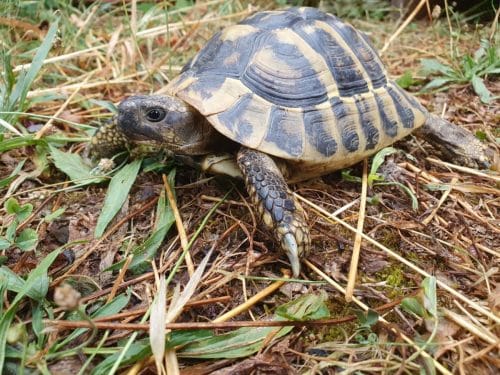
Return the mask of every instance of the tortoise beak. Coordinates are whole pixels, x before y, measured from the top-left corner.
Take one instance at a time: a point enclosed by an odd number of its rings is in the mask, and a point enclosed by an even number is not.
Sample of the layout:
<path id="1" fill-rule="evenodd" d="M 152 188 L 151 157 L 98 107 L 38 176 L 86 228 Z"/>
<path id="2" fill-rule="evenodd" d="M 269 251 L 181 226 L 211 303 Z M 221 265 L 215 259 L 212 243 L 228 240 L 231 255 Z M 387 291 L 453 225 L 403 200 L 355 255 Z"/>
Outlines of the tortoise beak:
<path id="1" fill-rule="evenodd" d="M 290 262 L 292 270 L 293 276 L 295 278 L 299 277 L 300 271 L 300 263 L 299 252 L 296 240 L 291 233 L 287 233 L 282 239 L 283 243 L 283 247 L 285 250 Z"/>

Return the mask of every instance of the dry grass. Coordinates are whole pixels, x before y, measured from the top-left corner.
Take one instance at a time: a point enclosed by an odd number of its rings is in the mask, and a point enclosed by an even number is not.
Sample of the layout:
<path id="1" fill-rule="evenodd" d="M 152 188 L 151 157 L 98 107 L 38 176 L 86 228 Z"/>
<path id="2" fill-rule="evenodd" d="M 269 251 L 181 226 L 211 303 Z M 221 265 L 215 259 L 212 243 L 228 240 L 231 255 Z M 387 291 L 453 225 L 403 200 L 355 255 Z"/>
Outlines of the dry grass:
<path id="1" fill-rule="evenodd" d="M 195 291 L 177 321 L 168 329 L 225 329 L 243 327 L 250 321 L 262 322 L 270 332 L 257 352 L 242 359 L 184 359 L 178 347 L 180 374 L 227 373 L 415 373 L 421 368 L 448 373 L 494 373 L 500 364 L 498 356 L 500 224 L 499 173 L 480 172 L 442 162 L 433 155 L 430 146 L 411 137 L 395 145 L 412 157 L 394 153 L 381 168 L 387 180 L 403 183 L 418 199 L 419 207 L 415 212 L 407 195 L 395 186 L 373 186 L 361 200 L 361 184 L 342 180 L 340 172 L 293 186 L 303 202 L 311 228 L 313 247 L 299 282 L 291 283 L 281 269 L 288 267 L 271 236 L 259 226 L 242 187 L 228 180 L 207 178 L 187 168 L 178 168 L 175 185 L 176 200 L 174 213 L 179 235 L 171 230 L 152 261 L 160 277 L 168 276 L 169 303 L 173 304 L 174 284 L 184 287 L 210 248 L 215 249 Z M 3 250 L 3 264 L 22 277 L 30 272 L 54 249 L 66 244 L 76 260 L 58 259 L 49 270 L 52 281 L 42 309 L 26 302 L 17 309 L 15 323 L 27 323 L 28 335 L 8 344 L 21 352 L 31 342 L 33 349 L 20 355 L 26 368 L 77 373 L 86 362 L 89 369 L 123 347 L 146 336 L 148 313 L 158 284 L 150 262 L 139 274 L 131 272 L 131 249 L 149 237 L 158 215 L 154 208 L 165 187 L 162 174 L 172 166 L 139 175 L 126 203 L 101 239 L 93 236 L 106 191 L 106 184 L 75 187 L 50 164 L 50 152 L 41 144 L 28 144 L 4 151 L 0 156 L 0 179 L 9 176 L 22 159 L 27 159 L 20 174 L 2 189 L 2 205 L 10 196 L 35 208 L 17 229 L 34 228 L 40 237 L 35 251 L 24 252 L 14 247 Z M 134 1 L 93 3 L 79 9 L 64 8 L 60 37 L 27 96 L 33 103 L 16 125 L 43 140 L 56 138 L 66 151 L 83 154 L 90 131 L 84 125 L 96 125 L 109 116 L 108 106 L 131 94 L 158 92 L 218 29 L 237 22 L 257 9 L 275 8 L 273 4 L 214 0 L 172 11 L 165 13 L 162 2 L 148 12 Z M 430 25 L 422 21 L 408 25 L 391 42 L 383 56 L 391 76 L 398 77 L 408 70 L 418 72 L 420 58 L 431 57 L 450 62 L 448 22 L 443 18 Z M 448 91 L 418 97 L 427 107 L 474 132 L 480 131 L 492 147 L 498 148 L 499 101 L 483 105 L 469 87 L 457 86 Z M 324 295 L 332 318 L 320 324 L 301 324 L 282 337 L 270 322 L 277 307 L 305 295 Z M 0 19 L 2 47 L 9 51 L 15 73 L 30 63 L 33 55 L 25 52 L 37 45 L 45 30 L 8 17 Z M 123 308 L 91 324 L 66 308 L 53 305 L 53 291 L 65 280 L 81 293 L 80 303 L 88 314 L 123 295 L 129 298 Z M 425 277 L 436 275 L 439 319 L 425 319 L 404 311 L 399 304 L 404 297 L 423 294 L 419 287 Z M 351 21 L 359 28 L 367 32 L 380 48 L 399 26 L 394 22 L 367 19 Z M 491 29 L 451 24 L 460 35 L 453 45 L 461 53 L 472 52 Z M 345 303 L 347 276 L 356 234 L 361 247 L 352 304 Z M 154 373 L 157 367 L 148 353 L 127 368 L 130 373 Z M 368 328 L 354 318 L 356 311 L 383 308 L 377 323 Z M 43 318 L 52 318 L 52 330 L 34 335 L 33 323 Z M 93 327 L 93 334 L 86 332 L 55 349 L 77 327 Z M 496 95 L 500 95 L 499 77 L 491 77 L 486 86 Z M 42 218 L 63 206 L 65 212 L 49 223 Z M 4 291 L 4 312 L 12 305 L 14 293 Z M 13 220 L 2 206 L 1 217 L 4 228 Z M 121 270 L 104 271 L 121 260 Z M 363 175 L 359 165 L 353 167 L 352 175 Z M 7 132 L 2 142 L 14 139 L 17 135 Z M 187 265 L 177 262 L 184 252 Z"/>

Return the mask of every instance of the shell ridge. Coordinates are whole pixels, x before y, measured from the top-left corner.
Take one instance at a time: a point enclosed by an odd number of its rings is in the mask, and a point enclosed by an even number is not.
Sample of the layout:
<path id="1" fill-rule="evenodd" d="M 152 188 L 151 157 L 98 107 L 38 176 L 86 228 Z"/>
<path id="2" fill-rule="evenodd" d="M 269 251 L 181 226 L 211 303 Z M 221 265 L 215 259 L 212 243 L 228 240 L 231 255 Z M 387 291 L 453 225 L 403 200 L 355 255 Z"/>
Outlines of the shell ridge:
<path id="1" fill-rule="evenodd" d="M 362 69 L 369 77 L 369 89 L 384 87 L 387 83 L 386 73 L 380 60 L 374 49 L 369 45 L 366 42 L 361 33 L 348 24 L 341 21 L 337 18 L 330 15 L 325 22 L 328 25 L 332 28 L 335 32 L 344 42 L 348 47 L 348 51 L 353 54 L 364 69 Z"/>

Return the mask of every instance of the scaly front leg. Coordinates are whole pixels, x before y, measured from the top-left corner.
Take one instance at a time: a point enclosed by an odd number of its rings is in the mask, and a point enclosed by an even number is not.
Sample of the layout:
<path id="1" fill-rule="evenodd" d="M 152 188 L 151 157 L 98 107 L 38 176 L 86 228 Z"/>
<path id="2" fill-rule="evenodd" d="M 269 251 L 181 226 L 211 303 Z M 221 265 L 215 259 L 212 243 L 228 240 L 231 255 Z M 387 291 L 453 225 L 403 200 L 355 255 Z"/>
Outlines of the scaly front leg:
<path id="1" fill-rule="evenodd" d="M 242 147 L 237 156 L 237 162 L 243 174 L 248 192 L 264 224 L 272 231 L 290 260 L 294 277 L 298 277 L 300 270 L 300 257 L 308 252 L 310 245 L 309 229 L 305 219 L 305 214 L 300 204 L 291 191 L 286 183 L 282 173 L 272 158 L 267 154 L 254 150 Z"/>

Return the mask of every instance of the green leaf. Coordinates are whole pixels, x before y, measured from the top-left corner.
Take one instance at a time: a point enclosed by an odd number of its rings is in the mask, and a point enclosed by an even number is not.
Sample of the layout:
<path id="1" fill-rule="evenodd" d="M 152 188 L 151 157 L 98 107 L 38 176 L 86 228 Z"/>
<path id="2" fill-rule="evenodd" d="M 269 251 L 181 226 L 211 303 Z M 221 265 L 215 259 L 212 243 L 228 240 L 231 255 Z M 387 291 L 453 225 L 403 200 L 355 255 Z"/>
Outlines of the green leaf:
<path id="1" fill-rule="evenodd" d="M 6 266 L 2 266 L 0 269 L 0 284 L 5 286 L 8 291 L 19 293 L 24 291 L 26 287 L 26 283 L 24 279 L 16 274 Z M 35 300 L 40 300 L 44 298 L 43 289 L 40 295 L 40 290 L 36 289 L 26 291 L 27 296 Z"/>
<path id="2" fill-rule="evenodd" d="M 211 337 L 192 342 L 188 344 L 178 351 L 179 357 L 204 359 L 225 358 L 238 358 L 250 355 L 260 350 L 266 338 L 272 334 L 275 339 L 283 336 L 291 331 L 293 327 L 261 327 L 249 328 L 245 327 L 234 331 L 219 335 L 214 335 Z"/>
<path id="3" fill-rule="evenodd" d="M 24 136 L 15 137 L 3 140 L 0 143 L 0 152 L 4 152 L 21 147 L 34 145 L 38 144 L 42 144 L 42 145 L 46 144 L 46 140 L 38 140 L 34 139 L 34 135 L 22 135 Z"/>
<path id="4" fill-rule="evenodd" d="M 105 199 L 102 210 L 97 223 L 95 231 L 95 237 L 98 238 L 103 234 L 107 226 L 122 206 L 127 198 L 129 192 L 136 178 L 140 168 L 142 160 L 138 159 L 124 166 L 111 180 Z"/>
<path id="5" fill-rule="evenodd" d="M 378 182 L 374 185 L 376 186 L 393 185 L 398 187 L 404 191 L 409 197 L 411 199 L 412 207 L 412 208 L 415 212 L 418 208 L 418 200 L 415 194 L 408 187 L 401 183 L 397 182 L 390 181 L 388 182 Z"/>
<path id="6" fill-rule="evenodd" d="M 431 74 L 440 73 L 446 76 L 450 76 L 452 77 L 456 74 L 454 70 L 449 66 L 443 64 L 438 61 L 439 60 L 433 59 L 422 59 L 421 62 L 422 67 L 424 74 Z"/>
<path id="7" fill-rule="evenodd" d="M 452 79 L 448 78 L 435 78 L 423 87 L 422 90 L 423 92 L 438 88 L 448 83 L 453 81 Z"/>
<path id="8" fill-rule="evenodd" d="M 19 235 L 15 240 L 14 242 L 17 247 L 23 251 L 33 250 L 32 249 L 37 245 L 38 241 L 38 236 L 37 232 L 33 229 L 29 228 L 25 228 Z"/>
<path id="9" fill-rule="evenodd" d="M 17 209 L 16 215 L 16 219 L 20 222 L 21 222 L 27 219 L 31 214 L 33 210 L 33 206 L 31 203 L 27 203 L 22 205 Z"/>
<path id="10" fill-rule="evenodd" d="M 378 170 L 383 163 L 385 159 L 386 156 L 393 154 L 397 152 L 397 149 L 396 149 L 392 147 L 386 147 L 378 152 L 374 157 L 372 163 L 370 171 L 370 175 L 375 175 L 378 171 Z"/>
<path id="11" fill-rule="evenodd" d="M 474 75 L 471 80 L 473 88 L 476 93 L 480 98 L 483 103 L 488 104 L 491 102 L 491 93 L 487 88 L 484 83 L 483 79 L 480 78 L 476 75 Z"/>
<path id="12" fill-rule="evenodd" d="M 6 348 L 7 332 L 16 313 L 18 306 L 21 301 L 28 293 L 31 289 L 38 289 L 39 293 L 45 295 L 48 289 L 48 277 L 47 275 L 48 269 L 62 250 L 62 248 L 58 248 L 46 256 L 39 264 L 36 268 L 31 271 L 25 283 L 25 287 L 16 295 L 9 308 L 5 313 L 0 316 L 0 369 L 4 368 Z M 2 289 L 2 284 L 0 281 L 0 289 Z"/>
<path id="13" fill-rule="evenodd" d="M 330 315 L 327 307 L 325 304 L 327 297 L 325 294 L 320 295 L 310 294 L 306 294 L 297 299 L 284 304 L 280 306 L 276 309 L 276 315 L 289 320 L 301 320 L 299 321 L 307 320 L 328 318 Z"/>
<path id="14" fill-rule="evenodd" d="M 212 337 L 213 333 L 208 330 L 194 330 L 190 331 L 173 331 L 167 340 L 166 345 L 166 350 L 186 345 L 200 339 Z M 122 359 L 122 366 L 125 366 L 139 362 L 145 358 L 149 358 L 152 354 L 148 338 L 135 341 Z M 97 364 L 97 365 L 92 372 L 93 375 L 108 375 L 110 370 L 118 358 L 121 353 L 115 353 Z"/>
<path id="15" fill-rule="evenodd" d="M 487 134 L 483 131 L 479 130 L 475 132 L 475 137 L 481 141 L 486 141 L 487 139 Z"/>
<path id="16" fill-rule="evenodd" d="M 396 80 L 396 83 L 402 88 L 406 89 L 416 84 L 418 81 L 414 79 L 411 71 L 405 71 L 405 73 Z"/>
<path id="17" fill-rule="evenodd" d="M 4 207 L 6 210 L 8 214 L 15 214 L 19 211 L 20 207 L 19 203 L 18 202 L 15 198 L 11 197 L 4 203 Z"/>
<path id="18" fill-rule="evenodd" d="M 126 366 L 133 363 L 137 363 L 146 358 L 151 357 L 151 349 L 149 345 L 149 341 L 146 339 L 141 339 L 143 340 L 138 340 L 131 344 L 127 351 L 121 360 L 121 365 Z M 100 362 L 93 368 L 92 373 L 94 375 L 108 375 L 110 371 L 121 354 L 121 352 L 118 352 L 109 356 Z"/>
<path id="19" fill-rule="evenodd" d="M 168 201 L 166 200 L 164 191 L 163 190 L 157 204 L 156 215 L 156 219 L 152 233 L 144 243 L 136 247 L 132 252 L 134 256 L 129 267 L 134 273 L 137 268 L 141 268 L 141 264 L 148 262 L 153 259 L 160 246 L 169 230 L 175 221 L 175 217 Z M 175 179 L 175 168 L 168 174 L 168 182 L 173 188 Z"/>
<path id="20" fill-rule="evenodd" d="M 342 170 L 341 172 L 341 176 L 343 181 L 352 182 L 356 182 L 360 183 L 362 181 L 360 177 L 355 176 L 351 175 L 352 170 L 348 169 L 346 170 Z"/>
<path id="21" fill-rule="evenodd" d="M 408 312 L 412 313 L 420 317 L 425 318 L 427 315 L 425 309 L 417 298 L 413 297 L 406 297 L 408 298 L 404 298 L 401 302 L 401 307 Z"/>
<path id="22" fill-rule="evenodd" d="M 14 219 L 9 225 L 6 230 L 5 235 L 6 240 L 12 243 L 13 243 L 15 238 L 17 227 L 19 224 L 19 223 L 17 219 Z"/>
<path id="23" fill-rule="evenodd" d="M 45 312 L 43 308 L 43 303 L 36 303 L 32 310 L 32 324 L 31 326 L 38 340 L 37 345 L 39 348 L 44 347 L 45 340 L 46 336 L 45 329 L 46 327 L 43 321 Z"/>
<path id="24" fill-rule="evenodd" d="M 77 154 L 61 151 L 55 147 L 49 146 L 53 162 L 56 167 L 57 168 L 70 177 L 70 179 L 76 183 L 85 185 L 86 184 L 98 183 L 104 180 L 102 177 L 97 177 L 92 174 L 92 168 L 84 162 L 82 158 Z"/>
<path id="25" fill-rule="evenodd" d="M 437 318 L 437 295 L 436 278 L 432 276 L 433 277 L 427 277 L 423 280 L 422 285 L 424 293 L 424 305 L 426 309 L 433 317 Z"/>
<path id="26" fill-rule="evenodd" d="M 378 321 L 380 316 L 379 315 L 375 310 L 370 309 L 367 311 L 354 310 L 354 312 L 357 317 L 360 324 L 361 328 L 370 328 L 375 325 Z"/>

